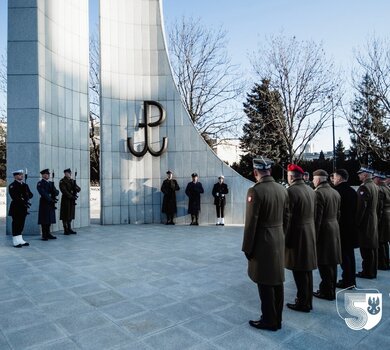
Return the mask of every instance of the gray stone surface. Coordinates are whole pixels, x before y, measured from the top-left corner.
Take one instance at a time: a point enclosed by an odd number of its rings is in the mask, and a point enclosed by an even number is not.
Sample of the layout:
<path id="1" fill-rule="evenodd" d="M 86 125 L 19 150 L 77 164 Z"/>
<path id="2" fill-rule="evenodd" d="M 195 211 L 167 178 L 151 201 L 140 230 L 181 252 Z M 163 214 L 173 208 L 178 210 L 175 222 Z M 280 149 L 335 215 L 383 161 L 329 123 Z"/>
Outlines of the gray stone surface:
<path id="1" fill-rule="evenodd" d="M 159 223 L 166 218 L 161 213 L 162 196 L 160 189 L 168 168 L 173 171 L 181 189 L 177 195 L 178 204 L 177 223 L 189 223 L 187 212 L 188 199 L 184 192 L 193 172 L 197 172 L 206 192 L 201 196 L 202 208 L 199 219 L 202 224 L 215 224 L 216 220 L 211 190 L 219 175 L 223 174 L 230 189 L 225 212 L 226 222 L 240 224 L 244 223 L 244 216 L 246 192 L 251 183 L 239 175 L 217 157 L 199 135 L 183 105 L 173 79 L 167 53 L 163 29 L 160 0 L 140 1 L 117 1 L 101 0 L 100 11 L 103 15 L 100 22 L 101 42 L 101 80 L 102 88 L 101 123 L 102 211 L 101 220 L 102 224 Z M 160 157 L 154 157 L 148 153 L 139 159 L 128 152 L 126 145 L 127 137 L 132 137 L 137 150 L 142 149 L 144 144 L 144 129 L 137 126 L 143 117 L 143 103 L 146 99 L 160 102 L 166 111 L 166 121 L 158 127 L 149 128 L 150 145 L 155 150 L 161 149 L 163 136 L 168 138 L 168 150 Z M 152 121 L 157 120 L 157 110 L 152 108 Z"/>
<path id="2" fill-rule="evenodd" d="M 201 350 L 250 349 L 364 349 L 387 348 L 390 341 L 390 272 L 379 271 L 377 280 L 358 280 L 359 288 L 376 288 L 383 293 L 383 313 L 381 322 L 370 331 L 351 331 L 337 315 L 335 302 L 314 299 L 314 309 L 310 314 L 300 313 L 283 308 L 283 328 L 276 333 L 252 329 L 247 322 L 259 317 L 259 302 L 256 287 L 246 275 L 246 260 L 241 251 L 242 227 L 187 226 L 143 225 L 116 226 L 94 226 L 83 228 L 74 236 L 59 235 L 56 241 L 43 242 L 37 237 L 30 237 L 30 247 L 15 249 L 9 236 L 0 236 L 0 348 L 33 350 L 114 349 L 193 349 Z M 293 301 L 296 291 L 291 272 L 286 270 L 285 302 Z M 318 271 L 314 271 L 315 290 L 319 281 Z M 362 259 L 356 250 L 359 267 Z M 2 220 L 0 230 L 6 225 Z"/>
<path id="3" fill-rule="evenodd" d="M 13 182 L 12 171 L 18 169 L 28 169 L 28 183 L 34 195 L 23 235 L 40 235 L 37 219 L 39 196 L 35 186 L 40 178 L 39 171 L 45 168 L 53 169 L 56 175 L 56 187 L 64 169 L 69 167 L 78 170 L 78 182 L 82 189 L 76 210 L 75 228 L 89 225 L 89 181 L 88 92 L 88 66 L 89 62 L 88 49 L 88 0 L 72 1 L 67 0 L 47 1 L 16 0 L 8 2 L 8 94 L 7 113 L 8 117 L 7 160 L 7 183 Z M 7 218 L 7 233 L 11 233 L 11 219 Z M 55 224 L 53 229 L 57 231 L 60 225 Z"/>

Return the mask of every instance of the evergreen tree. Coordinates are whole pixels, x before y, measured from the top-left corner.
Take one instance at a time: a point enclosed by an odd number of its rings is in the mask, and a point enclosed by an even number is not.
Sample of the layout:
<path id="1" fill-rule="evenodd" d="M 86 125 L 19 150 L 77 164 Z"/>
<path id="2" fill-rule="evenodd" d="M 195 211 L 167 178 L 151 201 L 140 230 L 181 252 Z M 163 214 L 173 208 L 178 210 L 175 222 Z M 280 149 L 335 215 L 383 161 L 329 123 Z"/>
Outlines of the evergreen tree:
<path id="1" fill-rule="evenodd" d="M 283 107 L 278 92 L 270 90 L 269 80 L 263 79 L 261 84 L 255 84 L 250 93 L 247 94 L 247 99 L 244 105 L 244 111 L 248 118 L 248 122 L 243 126 L 243 135 L 240 139 L 241 143 L 241 148 L 246 152 L 252 156 L 259 155 L 264 155 L 274 160 L 279 161 L 286 159 L 287 155 L 286 146 L 280 134 L 286 131 L 285 120 L 283 114 Z"/>
<path id="2" fill-rule="evenodd" d="M 345 153 L 345 148 L 343 143 L 341 139 L 339 139 L 336 145 L 335 149 L 336 167 L 338 168 L 342 168 L 346 158 Z"/>
<path id="3" fill-rule="evenodd" d="M 351 135 L 352 149 L 357 155 L 360 162 L 382 168 L 386 162 L 390 162 L 390 127 L 386 122 L 386 111 L 381 102 L 375 90 L 370 77 L 366 74 L 363 78 L 361 83 L 358 88 L 351 106 L 352 110 L 349 120 L 349 130 Z"/>

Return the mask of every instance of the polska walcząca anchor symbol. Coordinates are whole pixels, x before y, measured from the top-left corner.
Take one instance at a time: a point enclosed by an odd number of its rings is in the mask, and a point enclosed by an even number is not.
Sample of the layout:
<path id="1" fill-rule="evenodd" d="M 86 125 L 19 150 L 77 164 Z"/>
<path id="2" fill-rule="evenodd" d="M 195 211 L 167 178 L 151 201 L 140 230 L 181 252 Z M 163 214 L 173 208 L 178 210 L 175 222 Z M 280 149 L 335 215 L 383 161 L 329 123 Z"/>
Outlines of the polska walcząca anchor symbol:
<path id="1" fill-rule="evenodd" d="M 162 155 L 166 150 L 168 145 L 168 141 L 167 137 L 163 137 L 163 145 L 159 151 L 154 151 L 149 144 L 148 133 L 148 127 L 155 127 L 161 125 L 165 121 L 166 117 L 166 113 L 162 105 L 155 101 L 144 101 L 144 109 L 143 111 L 144 121 L 137 126 L 145 128 L 145 136 L 144 147 L 141 152 L 134 149 L 134 144 L 132 138 L 127 138 L 127 145 L 129 150 L 134 156 L 138 157 L 142 157 L 148 152 L 153 156 L 157 157 Z M 159 111 L 159 118 L 157 121 L 148 123 L 149 116 L 150 106 L 156 106 Z"/>

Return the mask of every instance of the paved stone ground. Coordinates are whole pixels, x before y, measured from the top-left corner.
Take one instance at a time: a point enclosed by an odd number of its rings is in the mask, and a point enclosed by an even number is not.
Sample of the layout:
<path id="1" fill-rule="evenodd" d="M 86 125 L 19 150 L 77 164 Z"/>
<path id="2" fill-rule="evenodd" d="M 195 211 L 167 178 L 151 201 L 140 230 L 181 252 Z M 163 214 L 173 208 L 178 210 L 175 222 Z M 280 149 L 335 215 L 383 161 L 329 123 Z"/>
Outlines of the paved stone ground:
<path id="1" fill-rule="evenodd" d="M 62 349 L 141 349 L 192 349 L 196 350 L 217 349 L 374 349 L 390 347 L 390 272 L 380 272 L 376 281 L 358 280 L 361 288 L 374 287 L 382 291 L 384 308 L 382 321 L 371 331 L 351 331 L 337 314 L 335 302 L 314 299 L 314 311 L 307 315 L 284 308 L 283 329 L 277 332 L 260 331 L 250 327 L 247 320 L 259 318 L 259 303 L 256 286 L 247 278 L 246 261 L 241 251 L 242 227 L 201 227 L 153 225 L 102 226 L 94 225 L 79 231 L 78 235 L 66 236 L 59 233 L 56 241 L 43 242 L 37 237 L 29 237 L 30 247 L 16 249 L 11 246 L 11 237 L 0 235 L 0 349 L 29 349 L 33 350 Z M 286 271 L 285 302 L 293 301 L 296 292 L 291 272 Z M 315 287 L 318 283 L 318 273 L 315 271 Z M 1 224 L 4 233 L 4 219 Z"/>

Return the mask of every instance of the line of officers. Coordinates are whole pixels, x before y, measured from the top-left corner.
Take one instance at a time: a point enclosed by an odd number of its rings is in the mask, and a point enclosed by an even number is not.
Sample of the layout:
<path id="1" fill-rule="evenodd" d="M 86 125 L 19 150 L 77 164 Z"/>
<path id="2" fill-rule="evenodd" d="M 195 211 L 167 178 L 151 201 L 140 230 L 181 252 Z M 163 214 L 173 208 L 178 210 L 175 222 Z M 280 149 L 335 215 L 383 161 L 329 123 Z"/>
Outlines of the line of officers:
<path id="1" fill-rule="evenodd" d="M 361 184 L 357 191 L 348 185 L 348 172 L 342 168 L 333 174 L 333 186 L 328 181 L 328 173 L 320 169 L 313 172 L 313 182 L 303 180 L 304 172 L 302 168 L 294 164 L 288 166 L 288 188 L 276 183 L 271 174 L 273 161 L 264 157 L 253 159 L 254 176 L 257 182 L 247 193 L 245 226 L 242 249 L 248 261 L 248 274 L 251 280 L 257 284 L 261 305 L 260 319 L 248 321 L 254 328 L 276 331 L 282 327 L 282 312 L 284 304 L 284 268 L 292 270 L 297 292 L 295 300 L 286 306 L 292 310 L 309 313 L 313 307 L 313 296 L 327 300 L 335 300 L 337 288 L 354 288 L 356 284 L 356 277 L 371 279 L 377 278 L 377 269 L 389 270 L 390 212 L 390 178 L 363 165 L 358 172 Z M 360 247 L 362 259 L 362 271 L 356 273 L 354 248 Z M 313 291 L 313 270 L 318 268 L 321 280 L 318 291 Z M 337 264 L 341 264 L 342 274 L 341 279 L 337 281 Z"/>
<path id="2" fill-rule="evenodd" d="M 166 173 L 168 177 L 162 182 L 161 191 L 163 194 L 162 213 L 165 213 L 167 218 L 166 225 L 175 225 L 174 221 L 174 217 L 177 211 L 176 192 L 180 190 L 180 188 L 177 182 L 173 177 L 173 172 L 169 169 Z M 191 175 L 192 181 L 187 184 L 185 192 L 188 198 L 188 212 L 191 216 L 191 225 L 199 226 L 199 213 L 201 209 L 201 201 L 200 197 L 204 190 L 202 184 L 198 181 L 199 177 L 197 173 L 192 173 Z M 214 204 L 216 207 L 216 218 L 217 216 L 216 225 L 219 226 L 224 226 L 225 223 L 224 218 L 224 210 L 226 203 L 226 196 L 229 192 L 227 184 L 224 183 L 224 176 L 220 175 L 218 178 L 218 182 L 214 184 L 212 192 L 214 199 Z"/>
<path id="3" fill-rule="evenodd" d="M 11 202 L 8 215 L 12 217 L 12 227 L 13 243 L 14 247 L 19 248 L 30 245 L 23 238 L 23 232 L 26 218 L 29 213 L 28 210 L 31 205 L 30 200 L 33 195 L 27 183 L 27 174 L 22 170 L 13 171 L 14 181 L 8 186 L 8 192 L 11 198 Z M 57 200 L 59 193 L 54 184 L 54 171 L 52 177 L 50 181 L 50 173 L 49 169 L 45 169 L 40 172 L 42 178 L 37 184 L 37 189 L 40 195 L 38 217 L 38 225 L 41 225 L 42 237 L 43 242 L 52 239 L 56 239 L 56 237 L 50 233 L 50 225 L 57 222 L 55 213 Z M 65 236 L 78 233 L 72 229 L 72 221 L 75 217 L 75 209 L 78 193 L 82 190 L 77 184 L 75 179 L 72 178 L 72 172 L 69 168 L 64 170 L 64 176 L 59 182 L 59 187 L 62 194 L 60 212 L 60 219 L 63 223 L 64 231 Z"/>

